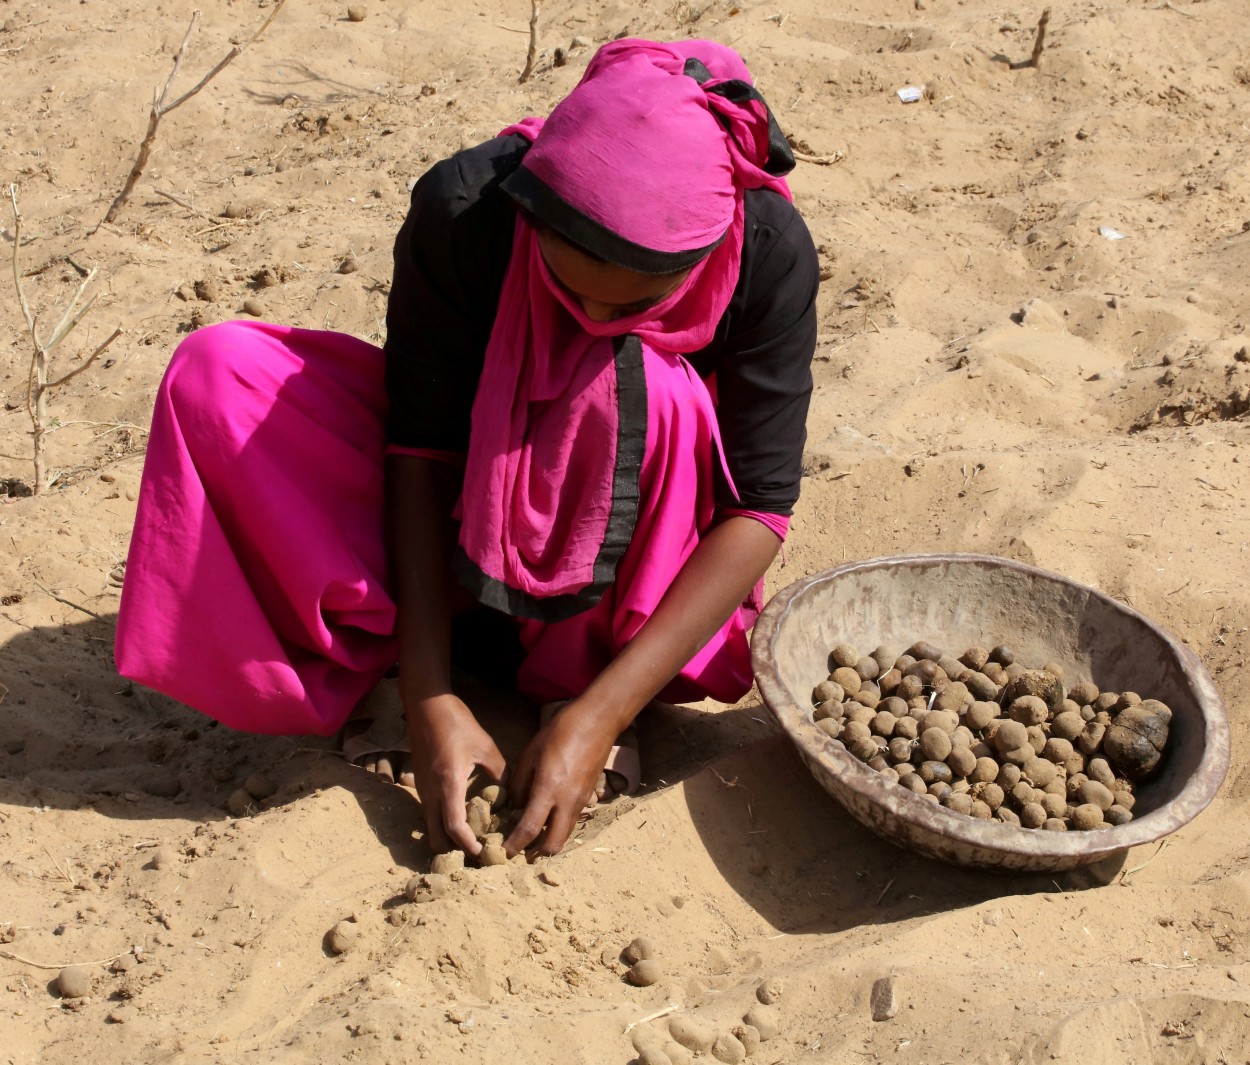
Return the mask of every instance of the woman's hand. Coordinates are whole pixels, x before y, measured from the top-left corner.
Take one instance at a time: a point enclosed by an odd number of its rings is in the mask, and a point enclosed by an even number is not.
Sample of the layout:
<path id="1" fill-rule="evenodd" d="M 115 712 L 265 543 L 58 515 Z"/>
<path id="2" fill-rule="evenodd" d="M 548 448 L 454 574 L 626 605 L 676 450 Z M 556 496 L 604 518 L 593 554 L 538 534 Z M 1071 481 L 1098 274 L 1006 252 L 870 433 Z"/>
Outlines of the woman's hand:
<path id="1" fill-rule="evenodd" d="M 440 853 L 456 847 L 471 855 L 479 854 L 481 848 L 466 820 L 466 796 L 468 783 L 475 769 L 485 770 L 497 783 L 503 780 L 506 763 L 496 744 L 477 721 L 465 703 L 455 695 L 447 694 L 421 700 L 407 710 L 414 776 L 425 816 L 428 842 L 434 852 Z"/>
<path id="2" fill-rule="evenodd" d="M 559 852 L 569 837 L 581 811 L 590 799 L 620 729 L 615 721 L 583 696 L 565 706 L 535 735 L 522 754 L 509 780 L 509 793 L 525 803 L 521 818 L 504 844 L 509 857 L 524 850 L 541 856 L 552 856 Z"/>

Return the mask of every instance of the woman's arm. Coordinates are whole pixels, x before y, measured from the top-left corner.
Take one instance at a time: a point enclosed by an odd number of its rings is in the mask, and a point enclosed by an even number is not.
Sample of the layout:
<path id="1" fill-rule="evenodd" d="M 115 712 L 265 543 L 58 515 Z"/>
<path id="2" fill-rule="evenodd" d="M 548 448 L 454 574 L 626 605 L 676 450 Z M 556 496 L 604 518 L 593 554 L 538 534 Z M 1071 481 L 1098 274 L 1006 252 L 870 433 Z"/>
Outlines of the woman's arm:
<path id="1" fill-rule="evenodd" d="M 509 789 L 527 802 L 521 818 L 506 842 L 509 855 L 532 847 L 538 854 L 553 855 L 563 847 L 616 739 L 655 695 L 662 690 L 738 608 L 774 559 L 781 544 L 776 535 L 761 524 L 747 517 L 731 517 L 714 528 L 692 553 L 649 621 L 582 695 L 558 713 L 527 748 L 513 773 Z"/>
<path id="2" fill-rule="evenodd" d="M 435 460 L 395 454 L 387 459 L 387 534 L 393 586 L 397 604 L 397 635 L 399 647 L 399 685 L 409 727 L 414 775 L 425 815 L 429 844 L 437 853 L 456 846 L 473 855 L 481 849 L 465 819 L 466 787 L 473 770 L 479 766 L 500 781 L 506 764 L 497 746 L 452 689 L 450 661 L 451 561 L 455 538 L 451 515 L 462 478 L 457 468 Z"/>

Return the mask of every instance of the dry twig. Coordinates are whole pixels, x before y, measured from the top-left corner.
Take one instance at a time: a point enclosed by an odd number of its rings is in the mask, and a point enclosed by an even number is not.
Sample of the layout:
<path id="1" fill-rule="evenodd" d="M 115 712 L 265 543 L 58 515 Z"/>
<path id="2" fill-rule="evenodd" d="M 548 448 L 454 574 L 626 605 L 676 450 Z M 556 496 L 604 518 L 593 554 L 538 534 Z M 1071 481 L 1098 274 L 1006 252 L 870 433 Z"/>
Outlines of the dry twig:
<path id="1" fill-rule="evenodd" d="M 213 67 L 194 87 L 174 100 L 169 99 L 173 83 L 177 76 L 188 45 L 200 16 L 200 10 L 195 10 L 175 57 L 174 64 L 162 90 L 154 95 L 147 132 L 140 146 L 139 152 L 124 186 L 105 215 L 104 222 L 112 224 L 130 196 L 148 161 L 161 118 L 197 94 L 247 47 L 258 39 L 274 20 L 286 1 L 276 0 L 273 10 L 253 36 L 242 44 L 234 45 L 228 54 Z"/>
<path id="2" fill-rule="evenodd" d="M 121 326 L 117 327 L 79 367 L 49 382 L 49 361 L 52 351 L 82 320 L 95 302 L 95 294 L 79 309 L 78 304 L 95 276 L 96 269 L 90 270 L 80 284 L 48 341 L 40 340 L 37 327 L 38 321 L 26 298 L 19 262 L 22 239 L 22 216 L 18 205 L 17 186 L 11 183 L 9 190 L 15 224 L 12 262 L 13 276 L 18 298 L 32 343 L 33 349 L 28 375 L 27 408 L 32 424 L 34 475 L 33 493 L 39 495 L 47 487 L 44 459 L 48 393 L 88 369 L 121 333 Z"/>
<path id="3" fill-rule="evenodd" d="M 531 0 L 531 16 L 529 24 L 529 42 L 525 66 L 518 80 L 518 84 L 524 84 L 532 73 L 536 59 L 538 42 L 538 20 L 540 8 L 539 0 Z"/>
<path id="4" fill-rule="evenodd" d="M 1037 26 L 1035 42 L 1028 65 L 1036 68 L 1040 68 L 1040 61 L 1044 45 L 1045 35 L 1052 9 L 1048 7 L 1043 10 Z"/>

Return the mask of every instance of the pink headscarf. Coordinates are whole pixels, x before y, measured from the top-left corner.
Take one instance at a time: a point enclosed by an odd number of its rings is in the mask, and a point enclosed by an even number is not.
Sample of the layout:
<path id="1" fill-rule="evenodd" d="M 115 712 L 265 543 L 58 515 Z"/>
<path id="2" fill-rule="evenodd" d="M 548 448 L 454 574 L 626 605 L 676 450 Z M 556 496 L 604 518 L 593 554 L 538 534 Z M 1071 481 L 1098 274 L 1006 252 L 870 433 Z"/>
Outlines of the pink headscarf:
<path id="1" fill-rule="evenodd" d="M 626 268 L 657 274 L 691 268 L 688 278 L 664 301 L 636 315 L 595 323 L 550 275 L 531 225 L 519 214 L 511 257 L 473 409 L 463 496 L 457 574 L 482 602 L 518 616 L 553 621 L 589 608 L 604 594 L 632 532 L 646 432 L 645 360 L 655 353 L 679 357 L 708 345 L 738 283 L 744 227 L 743 194 L 747 188 L 768 188 L 791 198 L 783 176 L 794 164 L 787 145 L 737 52 L 713 42 L 618 40 L 599 49 L 578 85 L 545 120 L 531 118 L 502 132 L 525 135 L 533 143 L 504 187 L 528 212 L 575 246 Z"/>

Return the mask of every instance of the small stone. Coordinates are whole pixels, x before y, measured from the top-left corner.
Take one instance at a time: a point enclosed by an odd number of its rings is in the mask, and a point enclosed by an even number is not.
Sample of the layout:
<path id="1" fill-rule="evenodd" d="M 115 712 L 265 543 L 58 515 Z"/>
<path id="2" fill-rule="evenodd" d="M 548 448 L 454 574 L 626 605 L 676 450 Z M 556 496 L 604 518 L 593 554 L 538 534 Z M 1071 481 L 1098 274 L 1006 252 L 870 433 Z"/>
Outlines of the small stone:
<path id="1" fill-rule="evenodd" d="M 355 922 L 345 919 L 336 924 L 326 935 L 326 946 L 332 953 L 339 955 L 347 952 L 353 947 L 358 935 L 358 928 Z"/>
<path id="2" fill-rule="evenodd" d="M 233 816 L 238 818 L 249 817 L 257 812 L 255 801 L 247 791 L 241 788 L 236 788 L 228 797 L 225 804 L 225 809 Z"/>
<path id="3" fill-rule="evenodd" d="M 242 308 L 245 313 L 253 317 L 262 318 L 266 316 L 266 310 L 264 305 L 260 300 L 249 297 L 243 301 Z"/>
<path id="4" fill-rule="evenodd" d="M 267 775 L 258 771 L 250 774 L 244 781 L 242 786 L 244 790 L 257 800 L 263 800 L 269 798 L 277 791 L 277 787 Z"/>
<path id="5" fill-rule="evenodd" d="M 898 1005 L 892 979 L 887 976 L 874 981 L 870 996 L 870 1003 L 873 1021 L 883 1021 L 891 1019 L 897 1015 Z"/>
<path id="6" fill-rule="evenodd" d="M 151 860 L 151 864 L 154 869 L 159 870 L 171 867 L 177 864 L 178 858 L 177 852 L 171 847 L 163 846 L 157 848 Z"/>
<path id="7" fill-rule="evenodd" d="M 628 982 L 639 987 L 648 987 L 658 982 L 662 978 L 663 973 L 659 963 L 655 959 L 645 958 L 634 962 L 626 975 Z"/>
<path id="8" fill-rule="evenodd" d="M 756 996 L 759 1002 L 764 1005 L 773 1005 L 782 997 L 784 990 L 784 984 L 779 978 L 771 977 L 761 982 L 756 989 Z"/>
<path id="9" fill-rule="evenodd" d="M 182 790 L 181 783 L 177 776 L 168 772 L 157 772 L 146 778 L 142 785 L 143 790 L 149 795 L 162 798 L 175 798 Z"/>
<path id="10" fill-rule="evenodd" d="M 358 23 L 364 21 L 367 16 L 367 9 L 362 5 L 352 5 L 347 8 L 347 18 L 349 22 Z"/>
<path id="11" fill-rule="evenodd" d="M 84 997 L 90 993 L 92 985 L 92 978 L 90 969 L 83 965 L 70 965 L 61 969 L 57 978 L 57 986 L 62 997 L 69 999 L 76 999 Z"/>

